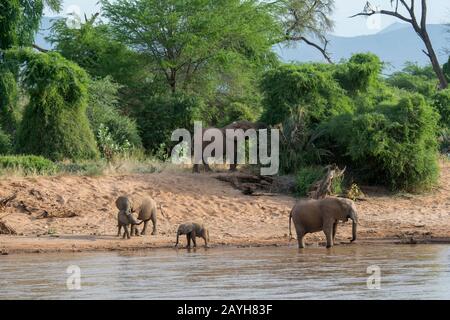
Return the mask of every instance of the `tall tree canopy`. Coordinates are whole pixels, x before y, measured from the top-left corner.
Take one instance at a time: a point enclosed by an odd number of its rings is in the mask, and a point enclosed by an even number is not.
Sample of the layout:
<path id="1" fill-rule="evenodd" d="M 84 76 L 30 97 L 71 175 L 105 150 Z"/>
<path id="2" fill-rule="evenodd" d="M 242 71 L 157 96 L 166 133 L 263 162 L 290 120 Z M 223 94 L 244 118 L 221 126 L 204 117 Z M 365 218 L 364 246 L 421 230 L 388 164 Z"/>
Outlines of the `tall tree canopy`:
<path id="1" fill-rule="evenodd" d="M 155 69 L 165 80 L 172 93 L 179 90 L 188 91 L 193 89 L 195 85 L 207 78 L 216 77 L 220 74 L 220 70 L 226 69 L 226 65 L 234 64 L 238 57 L 246 60 L 248 64 L 261 63 L 272 55 L 271 46 L 279 36 L 281 31 L 278 24 L 269 11 L 269 6 L 259 1 L 253 0 L 222 0 L 218 1 L 202 0 L 183 1 L 173 0 L 162 1 L 156 0 L 120 0 L 114 1 L 102 0 L 104 14 L 109 20 L 116 37 L 135 50 L 144 54 L 154 62 Z M 210 74 L 211 68 L 218 72 Z"/>

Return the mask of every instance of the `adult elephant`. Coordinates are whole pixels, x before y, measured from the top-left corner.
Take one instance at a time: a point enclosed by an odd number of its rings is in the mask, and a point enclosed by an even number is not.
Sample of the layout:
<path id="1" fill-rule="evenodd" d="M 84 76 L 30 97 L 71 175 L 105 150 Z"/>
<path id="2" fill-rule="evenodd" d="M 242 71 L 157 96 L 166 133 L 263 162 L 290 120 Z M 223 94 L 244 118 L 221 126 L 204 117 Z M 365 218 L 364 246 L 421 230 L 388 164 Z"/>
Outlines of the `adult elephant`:
<path id="1" fill-rule="evenodd" d="M 300 248 L 305 248 L 304 237 L 307 233 L 313 233 L 323 231 L 326 237 L 327 244 L 327 248 L 333 247 L 336 234 L 338 221 L 342 221 L 346 222 L 349 218 L 353 221 L 352 238 L 352 242 L 356 240 L 357 236 L 357 231 L 358 215 L 354 202 L 348 199 L 334 198 L 327 198 L 320 200 L 301 200 L 295 205 L 290 214 L 289 221 L 289 229 L 290 237 L 292 236 L 291 227 L 291 220 L 293 221 L 296 229 L 298 242 Z"/>
<path id="2" fill-rule="evenodd" d="M 202 138 L 206 131 L 210 129 L 216 129 L 220 130 L 222 135 L 223 141 L 223 156 L 226 160 L 226 140 L 226 130 L 237 130 L 241 129 L 245 132 L 251 129 L 258 130 L 263 129 L 267 129 L 267 125 L 259 122 L 252 122 L 244 120 L 242 121 L 236 121 L 222 128 L 204 128 L 202 134 Z M 230 165 L 230 171 L 237 171 L 237 141 L 235 137 L 234 141 L 234 161 Z M 193 173 L 200 173 L 200 164 L 193 164 Z M 202 157 L 202 161 L 206 171 L 212 171 L 208 163 Z M 205 149 L 211 142 L 209 141 L 202 141 L 202 156 Z M 194 146 L 194 138 L 191 145 Z M 194 148 L 192 148 L 192 153 L 194 152 Z M 217 156 L 214 153 L 213 156 Z"/>

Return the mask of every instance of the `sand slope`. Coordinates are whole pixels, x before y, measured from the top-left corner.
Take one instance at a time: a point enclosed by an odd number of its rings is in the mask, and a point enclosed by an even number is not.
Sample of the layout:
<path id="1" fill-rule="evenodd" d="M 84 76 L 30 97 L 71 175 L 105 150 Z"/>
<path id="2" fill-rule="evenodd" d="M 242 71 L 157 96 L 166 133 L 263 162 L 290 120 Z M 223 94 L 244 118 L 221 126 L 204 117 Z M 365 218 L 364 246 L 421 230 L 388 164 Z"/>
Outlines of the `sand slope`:
<path id="1" fill-rule="evenodd" d="M 0 198 L 17 192 L 17 198 L 1 212 L 2 221 L 17 232 L 17 236 L 0 235 L 0 250 L 15 251 L 40 251 L 103 249 L 110 250 L 168 246 L 173 245 L 178 224 L 189 221 L 202 222 L 209 226 L 212 245 L 232 244 L 239 245 L 288 244 L 288 214 L 297 199 L 283 195 L 254 197 L 246 196 L 226 183 L 216 180 L 213 173 L 196 175 L 186 172 L 165 172 L 150 174 L 92 177 L 78 177 L 74 176 L 27 178 L 8 177 L 0 181 Z M 409 239 L 431 239 L 441 237 L 450 238 L 450 165 L 446 161 L 442 166 L 441 187 L 429 194 L 417 195 L 392 196 L 384 192 L 365 190 L 368 196 L 366 200 L 358 202 L 360 221 L 359 235 L 361 239 L 384 239 L 388 238 Z M 159 214 L 159 235 L 140 237 L 127 241 L 114 237 L 117 231 L 116 222 L 117 210 L 114 203 L 117 196 L 128 194 L 137 199 L 149 195 L 162 205 L 166 217 Z M 345 241 L 350 237 L 351 223 L 339 226 L 338 239 Z M 307 236 L 307 242 L 312 243 L 324 240 L 321 233 Z"/>

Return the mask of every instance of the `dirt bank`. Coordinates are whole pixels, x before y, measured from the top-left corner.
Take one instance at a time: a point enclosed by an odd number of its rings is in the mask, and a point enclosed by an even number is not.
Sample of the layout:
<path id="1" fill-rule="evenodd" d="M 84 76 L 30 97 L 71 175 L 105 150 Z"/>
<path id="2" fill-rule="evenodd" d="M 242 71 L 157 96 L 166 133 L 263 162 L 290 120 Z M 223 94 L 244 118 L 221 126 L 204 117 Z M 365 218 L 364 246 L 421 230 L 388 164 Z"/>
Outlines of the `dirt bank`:
<path id="1" fill-rule="evenodd" d="M 159 247 L 171 247 L 174 243 L 176 229 L 179 223 L 190 221 L 203 222 L 209 226 L 212 245 L 236 245 L 240 246 L 269 245 L 286 245 L 288 241 L 288 215 L 296 198 L 281 195 L 273 196 L 246 196 L 225 182 L 218 181 L 213 174 L 196 175 L 186 172 L 165 171 L 160 173 L 148 174 L 95 177 L 50 177 L 28 178 L 7 177 L 0 180 L 0 198 L 16 193 L 18 197 L 0 212 L 1 223 L 14 231 L 16 235 L 0 235 L 0 252 L 32 252 L 110 250 L 128 250 Z M 385 191 L 365 189 L 367 198 L 357 203 L 360 216 L 359 237 L 365 241 L 382 240 L 406 242 L 411 241 L 446 241 L 450 239 L 450 166 L 448 161 L 442 164 L 441 184 L 435 191 L 422 195 L 391 195 Z M 159 216 L 159 235 L 140 237 L 128 241 L 117 239 L 115 198 L 123 194 L 130 194 L 137 198 L 149 195 L 162 204 L 166 217 Z M 344 242 L 350 237 L 351 223 L 339 226 L 337 239 Z M 307 235 L 307 243 L 323 242 L 322 234 Z"/>

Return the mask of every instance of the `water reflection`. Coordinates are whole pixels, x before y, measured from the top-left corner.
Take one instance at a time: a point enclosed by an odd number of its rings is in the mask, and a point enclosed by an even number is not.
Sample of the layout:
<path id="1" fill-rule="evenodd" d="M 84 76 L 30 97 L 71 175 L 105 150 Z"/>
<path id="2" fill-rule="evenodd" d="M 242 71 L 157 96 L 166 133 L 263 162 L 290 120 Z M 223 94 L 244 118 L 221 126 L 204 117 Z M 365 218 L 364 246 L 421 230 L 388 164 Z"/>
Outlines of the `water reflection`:
<path id="1" fill-rule="evenodd" d="M 181 250 L 161 250 L 126 253 L 53 254 L 31 255 L 0 256 L 0 299 L 197 299 L 388 299 L 450 299 L 450 245 L 422 245 L 418 246 L 388 245 L 350 245 L 335 247 L 329 250 L 322 248 L 308 248 L 300 251 L 294 247 L 286 248 L 246 248 Z M 82 291 L 69 291 L 66 287 L 66 268 L 71 265 L 80 266 L 82 274 Z M 368 277 L 367 268 L 372 265 L 380 266 L 382 275 L 380 290 L 368 290 L 366 283 Z"/>

